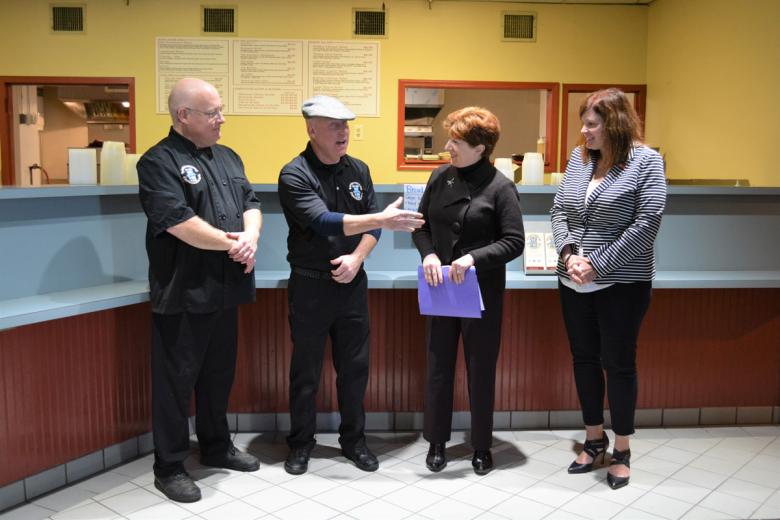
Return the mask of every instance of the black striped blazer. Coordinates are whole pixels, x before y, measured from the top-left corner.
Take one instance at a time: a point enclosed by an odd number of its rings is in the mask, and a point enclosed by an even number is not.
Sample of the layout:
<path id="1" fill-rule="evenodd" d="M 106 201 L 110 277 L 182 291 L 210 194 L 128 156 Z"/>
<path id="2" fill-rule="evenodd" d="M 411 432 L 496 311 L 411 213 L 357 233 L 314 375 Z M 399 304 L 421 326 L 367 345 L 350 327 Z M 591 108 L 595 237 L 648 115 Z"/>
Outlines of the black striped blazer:
<path id="1" fill-rule="evenodd" d="M 550 211 L 556 248 L 559 253 L 568 244 L 575 254 L 581 246 L 583 255 L 588 257 L 597 273 L 596 283 L 651 281 L 655 275 L 654 242 L 659 229 L 666 200 L 666 183 L 663 160 L 657 152 L 643 145 L 632 147 L 627 161 L 610 169 L 604 179 L 593 191 L 585 205 L 585 194 L 593 172 L 594 162 L 581 163 L 581 147 L 575 148 L 571 155 L 564 178 L 556 193 L 553 206 Z M 568 278 L 563 262 L 559 260 L 557 274 Z"/>

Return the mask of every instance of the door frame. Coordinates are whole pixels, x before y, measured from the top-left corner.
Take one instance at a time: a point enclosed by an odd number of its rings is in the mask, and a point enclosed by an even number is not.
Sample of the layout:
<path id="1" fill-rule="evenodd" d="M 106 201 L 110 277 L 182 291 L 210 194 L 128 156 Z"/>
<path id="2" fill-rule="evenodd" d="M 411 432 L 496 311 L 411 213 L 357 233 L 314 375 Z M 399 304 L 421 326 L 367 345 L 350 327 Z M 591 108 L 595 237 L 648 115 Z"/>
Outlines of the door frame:
<path id="1" fill-rule="evenodd" d="M 560 171 L 565 171 L 568 161 L 568 111 L 569 101 L 568 97 L 569 93 L 589 93 L 608 88 L 617 88 L 621 90 L 625 93 L 633 93 L 635 96 L 635 109 L 641 121 L 644 133 L 645 118 L 647 94 L 647 84 L 577 84 L 563 83 L 562 88 L 561 133 L 560 162 Z"/>

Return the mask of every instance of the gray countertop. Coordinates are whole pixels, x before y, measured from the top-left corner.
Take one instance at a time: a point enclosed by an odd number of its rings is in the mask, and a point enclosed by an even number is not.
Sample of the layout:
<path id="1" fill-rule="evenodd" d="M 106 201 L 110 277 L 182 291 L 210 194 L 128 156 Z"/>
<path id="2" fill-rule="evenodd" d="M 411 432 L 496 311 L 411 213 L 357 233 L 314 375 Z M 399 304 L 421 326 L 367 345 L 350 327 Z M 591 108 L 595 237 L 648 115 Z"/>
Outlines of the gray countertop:
<path id="1" fill-rule="evenodd" d="M 0 301 L 0 330 L 145 302 L 149 300 L 148 283 L 144 280 L 129 281 Z M 733 288 L 780 288 L 780 271 L 660 271 L 653 283 L 654 289 L 710 289 Z M 370 289 L 417 289 L 417 274 L 412 271 L 368 271 Z M 557 278 L 552 275 L 526 275 L 521 272 L 508 271 L 507 276 L 507 289 L 512 290 L 543 289 L 551 290 L 557 288 Z M 255 271 L 257 289 L 286 288 L 289 271 Z"/>
<path id="2" fill-rule="evenodd" d="M 57 197 L 102 196 L 135 194 L 139 191 L 137 185 L 108 186 L 100 185 L 58 185 L 23 188 L 19 187 L 0 187 L 0 200 L 7 199 L 27 199 Z M 731 195 L 736 196 L 765 195 L 780 195 L 780 187 L 738 187 L 716 186 L 668 186 L 668 195 Z M 557 187 L 553 185 L 529 186 L 518 185 L 518 191 L 522 194 L 555 194 Z M 403 184 L 376 184 L 375 191 L 379 193 L 403 193 Z M 262 193 L 271 193 L 277 191 L 277 184 L 253 184 L 254 191 Z"/>

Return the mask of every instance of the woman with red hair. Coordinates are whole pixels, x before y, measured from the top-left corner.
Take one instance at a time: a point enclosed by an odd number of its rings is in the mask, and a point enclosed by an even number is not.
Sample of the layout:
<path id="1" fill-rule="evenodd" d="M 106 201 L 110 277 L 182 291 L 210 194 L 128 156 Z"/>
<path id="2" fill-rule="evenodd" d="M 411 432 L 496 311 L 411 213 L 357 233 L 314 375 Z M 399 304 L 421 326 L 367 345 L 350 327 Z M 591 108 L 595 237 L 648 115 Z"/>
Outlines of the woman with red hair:
<path id="1" fill-rule="evenodd" d="M 445 445 L 451 434 L 454 377 L 459 338 L 462 338 L 467 372 L 471 417 L 471 443 L 474 450 L 471 466 L 478 475 L 485 475 L 494 467 L 491 454 L 496 367 L 500 344 L 503 297 L 506 275 L 505 264 L 523 253 L 524 231 L 518 193 L 514 184 L 495 169 L 488 159 L 500 136 L 500 125 L 496 116 L 484 108 L 468 107 L 449 114 L 443 124 L 450 137 L 444 149 L 451 154 L 451 164 L 433 170 L 418 208 L 426 223 L 413 233 L 413 240 L 421 255 L 425 280 L 431 287 L 443 283 L 442 265 L 450 265 L 449 280 L 457 284 L 462 283 L 467 270 L 474 266 L 485 308 L 480 318 L 427 317 L 427 383 L 425 403 L 424 437 L 430 444 L 425 465 L 436 473 L 446 466 Z"/>

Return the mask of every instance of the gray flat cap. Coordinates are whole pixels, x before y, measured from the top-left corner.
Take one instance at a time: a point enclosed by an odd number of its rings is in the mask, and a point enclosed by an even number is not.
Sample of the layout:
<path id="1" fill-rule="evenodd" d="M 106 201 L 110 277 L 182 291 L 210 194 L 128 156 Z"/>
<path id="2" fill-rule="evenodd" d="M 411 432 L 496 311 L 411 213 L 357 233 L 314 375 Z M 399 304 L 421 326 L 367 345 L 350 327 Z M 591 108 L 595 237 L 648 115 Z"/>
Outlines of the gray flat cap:
<path id="1" fill-rule="evenodd" d="M 324 95 L 316 95 L 304 101 L 301 108 L 304 118 L 318 117 L 322 117 L 340 120 L 353 120 L 356 118 L 355 114 L 351 111 L 340 101 L 336 98 Z"/>

